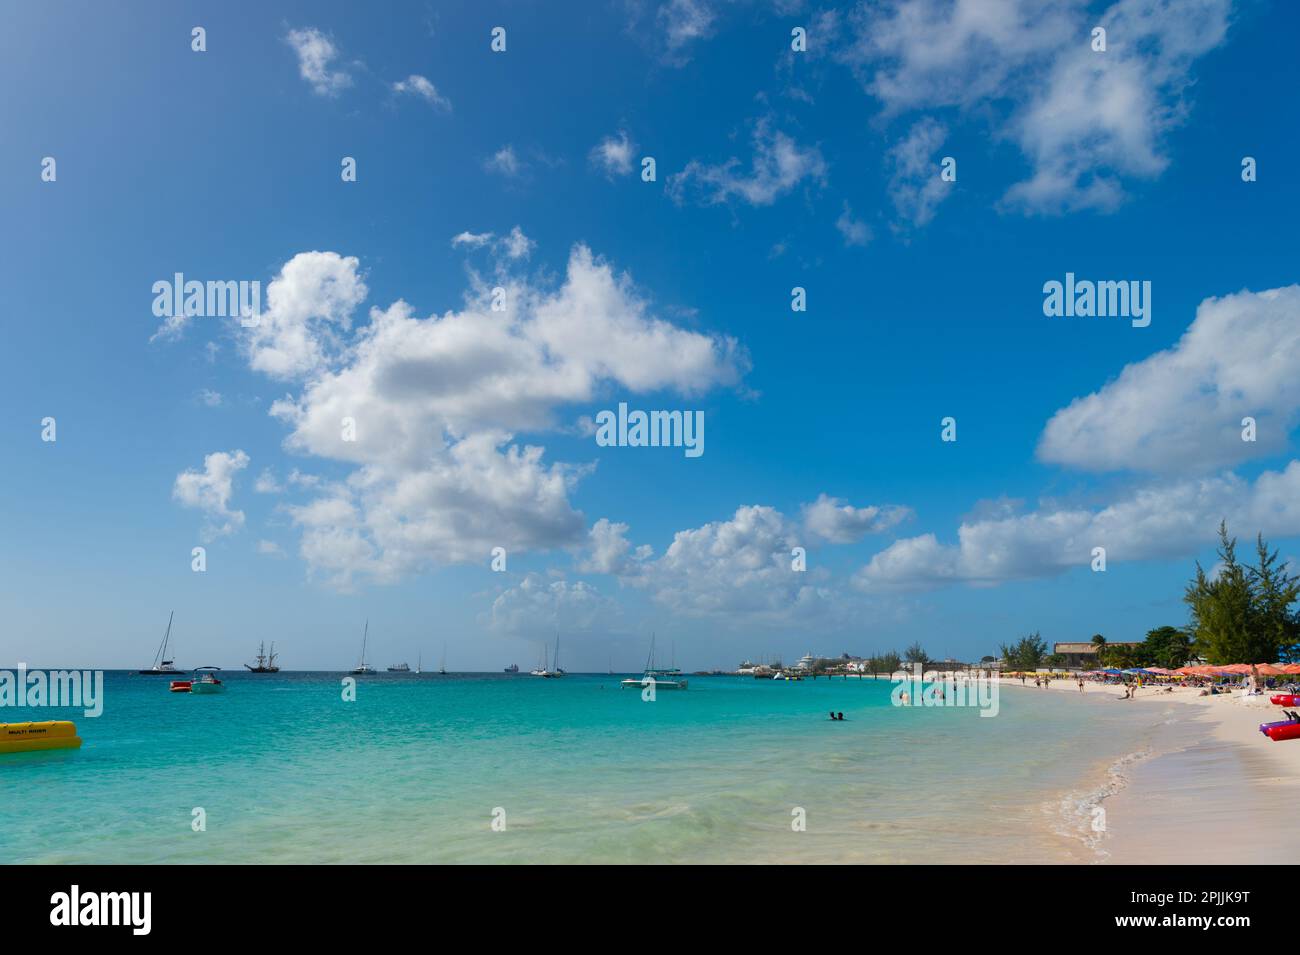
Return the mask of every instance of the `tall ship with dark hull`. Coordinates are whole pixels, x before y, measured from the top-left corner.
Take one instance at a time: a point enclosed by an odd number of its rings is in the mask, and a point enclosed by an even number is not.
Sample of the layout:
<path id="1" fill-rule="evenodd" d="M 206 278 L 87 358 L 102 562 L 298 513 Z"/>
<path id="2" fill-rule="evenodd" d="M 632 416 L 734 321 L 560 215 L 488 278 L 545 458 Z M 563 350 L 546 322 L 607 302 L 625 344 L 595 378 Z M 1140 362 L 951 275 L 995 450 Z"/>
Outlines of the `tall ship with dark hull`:
<path id="1" fill-rule="evenodd" d="M 274 649 L 274 643 L 272 643 L 270 654 L 266 653 L 264 641 L 259 647 L 259 651 L 255 658 L 256 665 L 243 664 L 249 671 L 255 673 L 277 673 L 280 669 L 275 662 L 278 655 Z"/>

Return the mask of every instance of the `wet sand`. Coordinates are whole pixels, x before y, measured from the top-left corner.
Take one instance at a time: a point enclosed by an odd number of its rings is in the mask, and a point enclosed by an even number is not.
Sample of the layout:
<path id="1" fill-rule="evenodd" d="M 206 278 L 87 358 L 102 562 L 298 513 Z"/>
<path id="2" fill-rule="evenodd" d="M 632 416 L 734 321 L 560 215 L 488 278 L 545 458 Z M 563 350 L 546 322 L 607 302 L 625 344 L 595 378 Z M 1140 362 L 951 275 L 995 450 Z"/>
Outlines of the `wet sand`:
<path id="1" fill-rule="evenodd" d="M 1292 862 L 1300 851 L 1300 816 L 1295 809 L 1300 788 L 1300 740 L 1274 742 L 1258 732 L 1258 724 L 1284 718 L 1280 708 L 1268 702 L 1269 692 L 1260 697 L 1223 696 L 1201 697 L 1198 689 L 1178 688 L 1170 694 L 1153 687 L 1141 689 L 1134 700 L 1121 700 L 1122 689 L 1088 682 L 1086 693 L 1114 697 L 1116 707 L 1130 708 L 1136 718 L 1152 725 L 1148 756 L 1119 767 L 1108 767 L 1096 801 L 1104 810 L 1105 830 L 1089 839 L 1098 861 L 1115 864 L 1271 864 Z M 1043 691 L 1029 683 L 1023 692 L 1080 693 L 1075 682 L 1059 679 Z M 1021 686 L 1018 680 L 1004 680 L 1004 686 Z"/>

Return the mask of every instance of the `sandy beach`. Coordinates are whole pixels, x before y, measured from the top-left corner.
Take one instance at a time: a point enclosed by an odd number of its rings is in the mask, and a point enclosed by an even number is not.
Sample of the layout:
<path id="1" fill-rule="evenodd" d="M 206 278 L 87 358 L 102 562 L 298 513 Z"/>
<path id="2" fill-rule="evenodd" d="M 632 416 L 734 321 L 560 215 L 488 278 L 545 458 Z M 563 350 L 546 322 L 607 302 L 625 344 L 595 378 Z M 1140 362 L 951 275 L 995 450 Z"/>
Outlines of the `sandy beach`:
<path id="1" fill-rule="evenodd" d="M 1249 699 L 1238 695 L 1200 696 L 1198 688 L 1143 687 L 1133 700 L 1123 700 L 1121 687 L 1085 682 L 1086 695 L 1113 698 L 1116 706 L 1131 709 L 1135 718 L 1152 725 L 1147 753 L 1119 765 L 1099 767 L 1095 803 L 1105 809 L 1105 830 L 1093 841 L 1098 861 L 1111 864 L 1288 863 L 1300 848 L 1300 821 L 1295 812 L 1295 791 L 1300 779 L 1300 746 L 1269 740 L 1257 731 L 1260 723 L 1284 718 L 1280 708 L 1268 702 L 1269 693 Z M 1053 681 L 1046 690 L 1005 678 L 1002 686 L 1021 688 L 1019 692 L 1080 694 L 1076 681 L 1064 679 Z"/>

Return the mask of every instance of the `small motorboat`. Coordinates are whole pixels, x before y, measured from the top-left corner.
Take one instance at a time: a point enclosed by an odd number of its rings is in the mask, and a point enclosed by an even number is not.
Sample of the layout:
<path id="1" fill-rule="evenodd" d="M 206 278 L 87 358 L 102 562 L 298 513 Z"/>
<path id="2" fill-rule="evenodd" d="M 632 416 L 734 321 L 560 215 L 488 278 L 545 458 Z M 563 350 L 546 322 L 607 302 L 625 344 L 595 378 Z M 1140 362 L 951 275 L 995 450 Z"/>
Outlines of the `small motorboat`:
<path id="1" fill-rule="evenodd" d="M 187 693 L 191 692 L 192 680 L 176 680 L 170 682 L 170 691 L 174 693 Z"/>
<path id="2" fill-rule="evenodd" d="M 211 694 L 225 692 L 226 686 L 215 674 L 220 671 L 220 667 L 209 666 L 195 668 L 194 673 L 198 676 L 191 681 L 190 694 Z"/>

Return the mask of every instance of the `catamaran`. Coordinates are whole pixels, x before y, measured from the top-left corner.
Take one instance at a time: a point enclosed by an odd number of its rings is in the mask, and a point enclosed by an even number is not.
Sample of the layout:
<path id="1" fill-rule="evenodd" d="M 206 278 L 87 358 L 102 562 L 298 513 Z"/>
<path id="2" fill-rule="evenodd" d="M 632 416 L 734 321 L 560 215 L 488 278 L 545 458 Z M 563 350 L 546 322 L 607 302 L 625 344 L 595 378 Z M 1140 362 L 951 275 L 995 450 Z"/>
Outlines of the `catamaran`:
<path id="1" fill-rule="evenodd" d="M 360 662 L 358 666 L 349 672 L 353 675 L 371 675 L 377 672 L 374 668 L 369 666 L 365 661 L 366 648 L 368 637 L 368 619 L 363 634 L 363 644 Z"/>
<path id="2" fill-rule="evenodd" d="M 264 641 L 259 647 L 259 651 L 256 657 L 256 665 L 243 664 L 249 671 L 255 673 L 275 673 L 281 669 L 274 663 L 277 656 L 274 650 L 274 642 L 271 646 L 271 652 L 266 654 Z"/>
<path id="3" fill-rule="evenodd" d="M 547 658 L 548 654 L 547 647 L 544 643 L 542 650 L 541 661 L 538 666 L 531 671 L 530 675 L 542 677 L 549 677 L 551 674 L 547 667 Z"/>
<path id="4" fill-rule="evenodd" d="M 172 676 L 188 672 L 175 667 L 172 660 L 167 658 L 167 652 L 171 628 L 174 617 L 174 610 L 169 616 L 169 621 L 164 638 L 151 668 L 139 670 L 138 675 L 168 675 Z"/>
<path id="5" fill-rule="evenodd" d="M 653 634 L 651 646 L 643 676 L 639 678 L 631 678 L 621 681 L 621 688 L 640 688 L 652 685 L 657 689 L 672 690 L 685 690 L 688 686 L 688 681 L 682 677 L 680 669 L 673 666 L 663 668 L 655 666 L 655 638 Z"/>
<path id="6" fill-rule="evenodd" d="M 553 667 L 549 671 L 545 671 L 540 675 L 550 678 L 558 678 L 566 675 L 566 671 L 560 667 L 558 660 L 558 651 L 559 639 L 557 632 L 557 637 L 555 650 Z"/>

